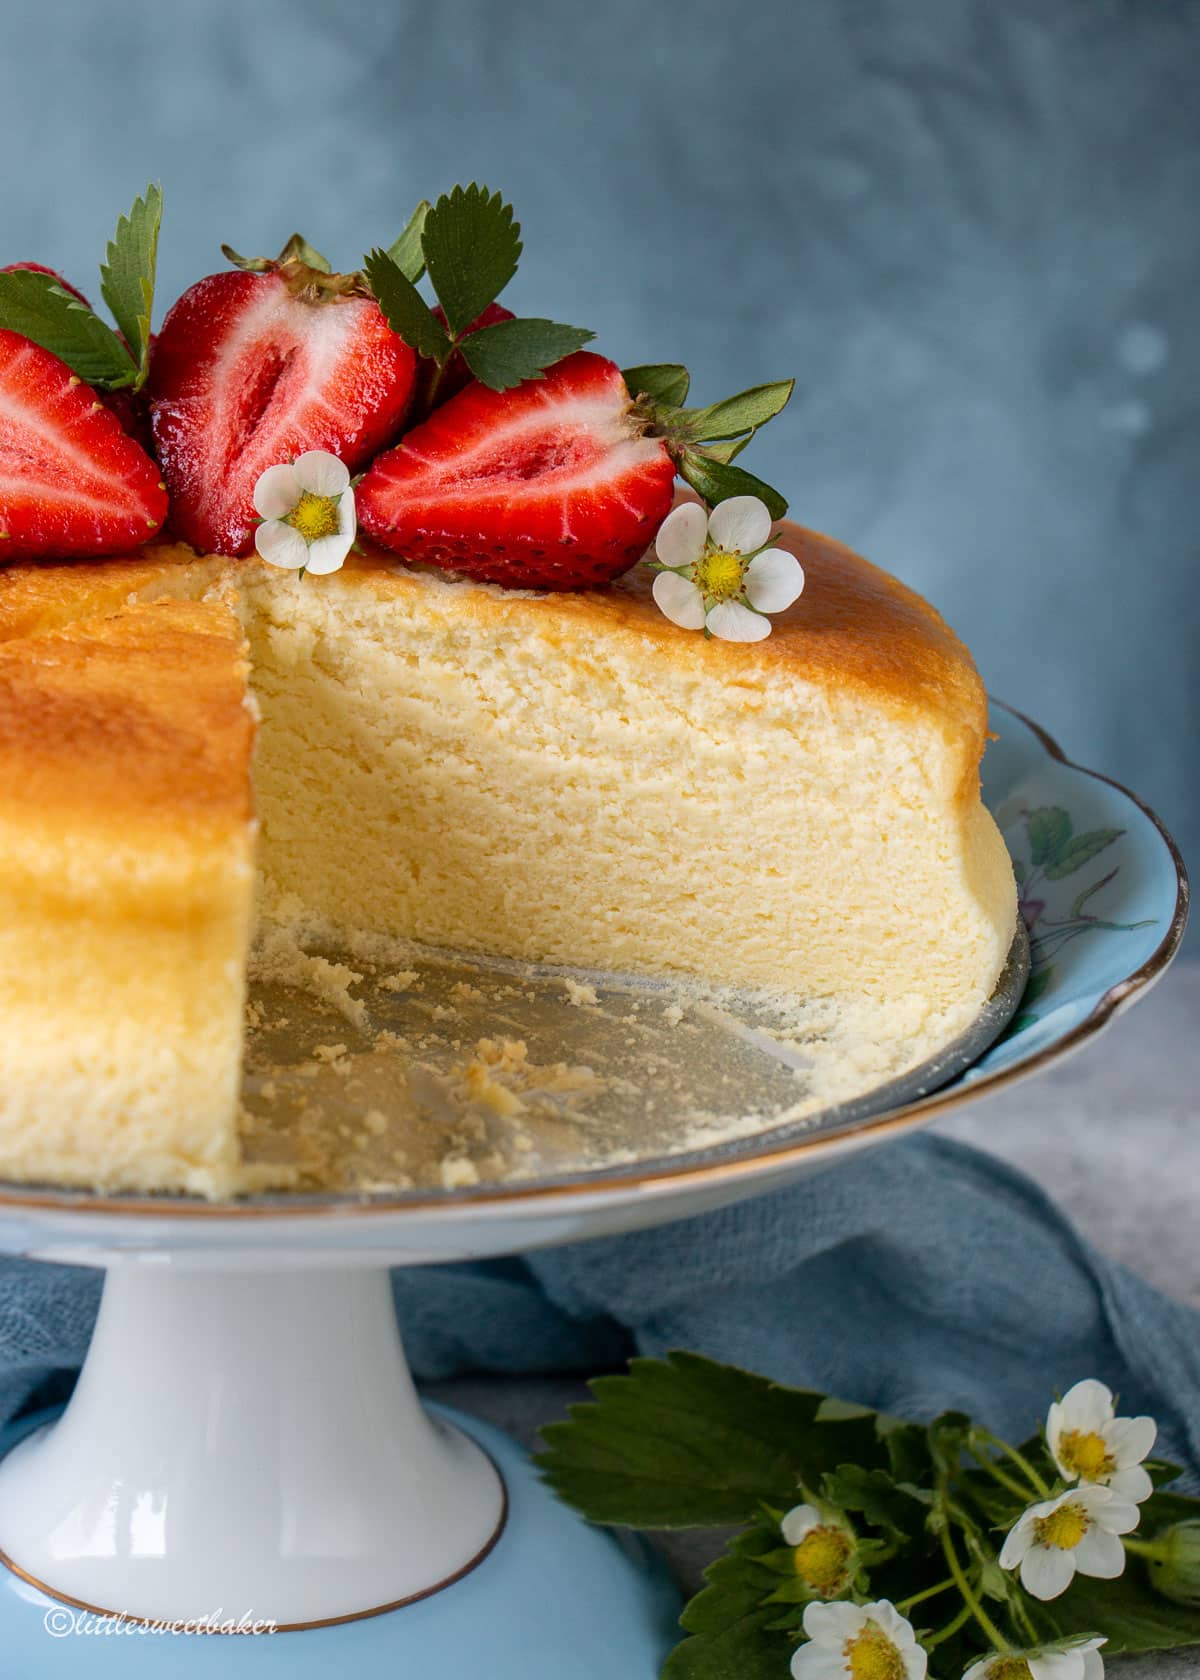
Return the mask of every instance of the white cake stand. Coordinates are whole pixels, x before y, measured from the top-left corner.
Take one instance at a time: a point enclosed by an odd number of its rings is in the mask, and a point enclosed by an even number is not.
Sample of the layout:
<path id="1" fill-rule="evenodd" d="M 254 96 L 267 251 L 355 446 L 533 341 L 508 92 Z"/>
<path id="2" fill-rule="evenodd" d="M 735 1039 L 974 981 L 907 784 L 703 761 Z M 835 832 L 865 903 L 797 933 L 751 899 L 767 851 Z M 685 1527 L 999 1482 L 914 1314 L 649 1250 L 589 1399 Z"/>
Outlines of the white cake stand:
<path id="1" fill-rule="evenodd" d="M 934 1094 L 883 1092 L 871 1103 L 695 1154 L 537 1183 L 359 1199 L 279 1197 L 216 1205 L 171 1198 L 107 1198 L 41 1188 L 0 1186 L 0 1250 L 107 1269 L 100 1316 L 78 1386 L 60 1420 L 28 1419 L 9 1431 L 0 1476 L 0 1667 L 5 1675 L 328 1674 L 334 1662 L 358 1680 L 488 1673 L 489 1680 L 652 1679 L 675 1637 L 675 1592 L 647 1551 L 582 1523 L 552 1499 L 517 1448 L 491 1428 L 421 1407 L 397 1336 L 388 1267 L 499 1255 L 673 1221 L 778 1187 L 858 1149 L 896 1138 L 1077 1046 L 1164 971 L 1182 936 L 1187 884 L 1171 840 L 1131 795 L 1066 763 L 1042 733 L 1007 713 L 991 766 L 989 801 L 1039 897 L 1026 901 L 1036 969 L 1017 1031 L 979 1058 L 978 1041 L 929 1078 L 954 1081 Z M 1079 928 L 1068 914 L 1092 882 L 1047 866 L 1038 809 L 1068 814 L 1068 831 L 1119 830 Z M 260 1632 L 264 1637 L 194 1638 L 190 1631 Z"/>

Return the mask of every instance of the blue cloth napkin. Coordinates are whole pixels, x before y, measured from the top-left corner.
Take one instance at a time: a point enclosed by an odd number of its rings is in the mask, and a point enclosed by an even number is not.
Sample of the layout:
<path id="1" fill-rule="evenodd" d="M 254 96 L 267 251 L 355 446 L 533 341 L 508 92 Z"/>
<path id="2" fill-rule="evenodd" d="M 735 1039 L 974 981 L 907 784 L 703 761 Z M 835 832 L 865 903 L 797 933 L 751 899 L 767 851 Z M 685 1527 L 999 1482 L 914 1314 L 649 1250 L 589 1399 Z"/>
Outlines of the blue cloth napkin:
<path id="1" fill-rule="evenodd" d="M 1097 1376 L 1119 1393 L 1122 1412 L 1150 1412 L 1160 1423 L 1158 1452 L 1200 1473 L 1200 1313 L 1170 1299 L 1083 1241 L 1034 1182 L 989 1156 L 946 1139 L 925 1136 L 861 1153 L 784 1191 L 655 1230 L 538 1252 L 523 1259 L 400 1271 L 393 1275 L 397 1307 L 413 1369 L 427 1380 L 468 1372 L 599 1371 L 640 1353 L 686 1348 L 917 1420 L 960 1407 L 1013 1441 L 1032 1434 L 1053 1395 L 1085 1376 Z M 0 1263 L 0 1423 L 65 1394 L 85 1351 L 99 1295 L 99 1277 L 90 1271 L 11 1260 Z"/>

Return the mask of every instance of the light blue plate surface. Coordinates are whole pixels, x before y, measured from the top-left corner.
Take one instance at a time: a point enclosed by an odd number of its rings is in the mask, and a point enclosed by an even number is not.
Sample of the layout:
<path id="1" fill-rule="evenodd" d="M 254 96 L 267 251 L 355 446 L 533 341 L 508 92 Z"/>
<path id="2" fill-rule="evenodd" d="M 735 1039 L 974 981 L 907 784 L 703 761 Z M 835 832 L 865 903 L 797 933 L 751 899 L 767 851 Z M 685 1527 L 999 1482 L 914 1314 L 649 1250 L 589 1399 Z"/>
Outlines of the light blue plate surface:
<path id="1" fill-rule="evenodd" d="M 667 1653 L 680 1637 L 676 1622 L 682 1604 L 662 1564 L 642 1541 L 590 1526 L 557 1501 L 539 1480 L 526 1454 L 504 1434 L 473 1418 L 439 1408 L 485 1447 L 502 1471 L 509 1494 L 509 1520 L 496 1546 L 474 1571 L 439 1594 L 383 1615 L 329 1627 L 256 1636 L 210 1637 L 149 1631 L 134 1623 L 106 1623 L 61 1603 L 0 1568 L 0 1677 L 4 1680 L 181 1680 L 189 1676 L 221 1676 L 223 1680 L 515 1680 L 654 1680 Z M 0 1434 L 0 1454 L 54 1414 L 38 1413 Z"/>
<path id="2" fill-rule="evenodd" d="M 1032 973 L 1018 1014 L 1000 1041 L 962 1078 L 973 1083 L 1029 1062 L 1100 1025 L 1118 1006 L 1163 972 L 1181 939 L 1187 908 L 1187 881 L 1178 851 L 1153 814 L 1130 793 L 1097 774 L 1070 764 L 1050 737 L 1011 708 L 993 702 L 992 727 L 997 736 L 984 759 L 984 796 L 1002 831 L 1017 872 L 1022 913 L 1031 936 Z"/>

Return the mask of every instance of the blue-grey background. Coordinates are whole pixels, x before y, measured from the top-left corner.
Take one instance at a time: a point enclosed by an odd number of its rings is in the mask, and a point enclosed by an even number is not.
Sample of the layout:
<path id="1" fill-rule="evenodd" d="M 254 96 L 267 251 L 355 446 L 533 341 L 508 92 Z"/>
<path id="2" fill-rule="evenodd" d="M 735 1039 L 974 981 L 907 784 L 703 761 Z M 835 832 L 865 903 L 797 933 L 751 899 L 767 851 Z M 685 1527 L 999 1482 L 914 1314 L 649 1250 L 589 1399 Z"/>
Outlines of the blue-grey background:
<path id="1" fill-rule="evenodd" d="M 847 540 L 927 593 L 971 644 L 990 687 L 1046 723 L 1074 756 L 1135 786 L 1200 857 L 1200 673 L 1197 276 L 1200 253 L 1200 9 L 1186 0 L 405 0 L 199 0 L 192 4 L 8 1 L 0 57 L 0 145 L 5 162 L 1 260 L 43 259 L 88 286 L 115 215 L 152 176 L 166 189 L 160 300 L 221 265 L 218 242 L 272 254 L 296 226 L 345 268 L 398 230 L 416 198 L 477 177 L 514 199 L 527 241 L 514 306 L 591 327 L 618 361 L 685 360 L 700 401 L 790 373 L 800 381 L 792 407 L 757 440 L 746 462 L 789 494 L 795 518 Z"/>

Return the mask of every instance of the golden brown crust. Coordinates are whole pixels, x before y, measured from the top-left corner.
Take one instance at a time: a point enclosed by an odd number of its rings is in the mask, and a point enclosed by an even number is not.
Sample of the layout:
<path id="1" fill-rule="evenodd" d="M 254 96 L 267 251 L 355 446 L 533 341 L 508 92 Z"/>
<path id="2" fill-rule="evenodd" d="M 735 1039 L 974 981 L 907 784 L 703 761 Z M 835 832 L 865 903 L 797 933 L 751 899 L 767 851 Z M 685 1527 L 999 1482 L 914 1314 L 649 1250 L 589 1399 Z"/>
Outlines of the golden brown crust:
<path id="1" fill-rule="evenodd" d="M 612 634 L 636 635 L 682 666 L 715 671 L 742 691 L 785 676 L 913 712 L 961 741 L 965 771 L 980 760 L 986 736 L 986 695 L 970 654 L 933 607 L 915 592 L 836 541 L 784 521 L 780 545 L 797 555 L 806 570 L 806 590 L 789 610 L 772 618 L 772 635 L 756 644 L 728 643 L 679 630 L 662 616 L 651 598 L 651 569 L 640 565 L 607 590 L 541 595 L 464 584 L 455 609 L 498 622 L 524 620 L 531 599 L 556 618 L 564 646 L 582 654 Z M 128 558 L 84 563 L 21 564 L 0 569 L 0 639 L 33 635 L 82 617 L 115 612 L 129 600 L 164 593 L 200 595 L 224 565 L 235 582 L 239 571 L 260 563 L 197 557 L 186 545 L 159 542 Z M 395 556 L 367 543 L 364 555 L 352 556 L 339 581 L 355 580 L 400 602 L 422 588 L 426 569 L 409 567 Z"/>
<path id="2" fill-rule="evenodd" d="M 152 543 L 131 556 L 89 561 L 22 562 L 0 567 L 0 642 L 17 637 L 27 637 L 66 626 L 84 618 L 104 617 L 144 596 L 164 592 L 194 598 L 202 593 L 214 569 L 185 545 L 162 541 Z"/>
<path id="3" fill-rule="evenodd" d="M 653 572 L 639 565 L 606 590 L 535 596 L 558 616 L 564 641 L 584 650 L 612 633 L 634 634 L 652 644 L 656 652 L 693 667 L 715 670 L 741 690 L 782 677 L 797 678 L 836 692 L 852 692 L 935 719 L 952 736 L 965 737 L 966 754 L 977 763 L 986 739 L 986 694 L 970 653 L 928 601 L 837 541 L 784 521 L 780 545 L 800 558 L 806 576 L 805 590 L 794 606 L 772 618 L 772 635 L 749 645 L 726 642 L 679 629 L 664 617 L 652 599 Z M 400 598 L 419 585 L 420 573 L 370 545 L 364 557 L 351 557 L 346 572 Z M 471 611 L 497 618 L 522 614 L 530 595 L 495 589 L 471 589 Z"/>
<path id="4" fill-rule="evenodd" d="M 243 634 L 231 611 L 217 602 L 166 601 L 135 606 L 34 637 L 0 641 L 0 814 L 79 821 L 91 829 L 170 831 L 199 840 L 244 826 L 252 816 L 249 771 L 255 725 L 245 703 L 247 664 Z"/>

